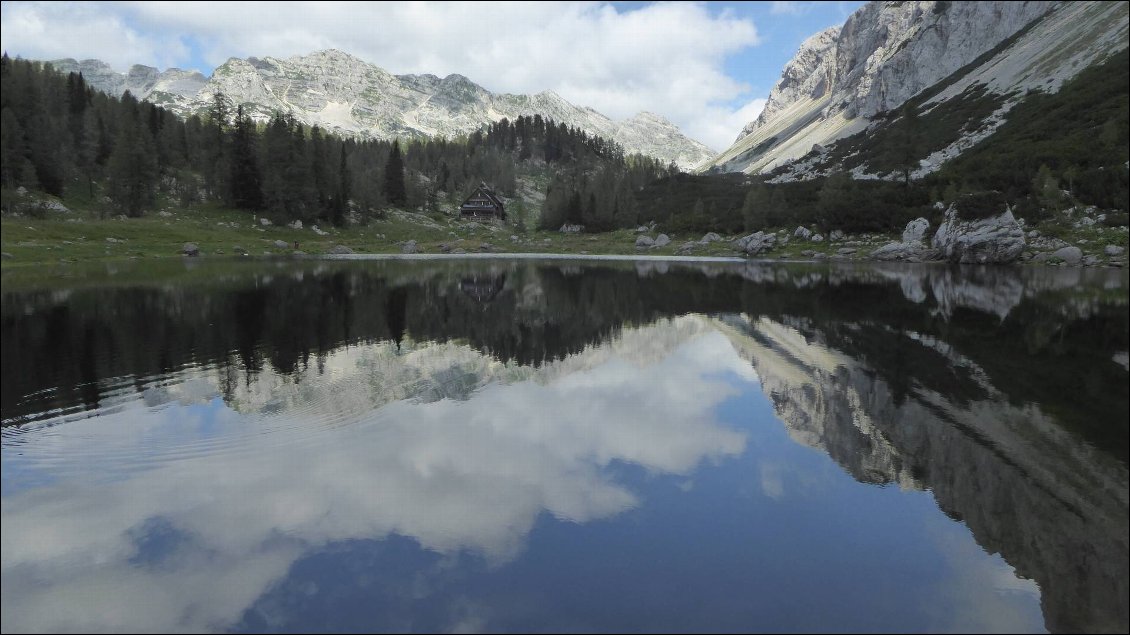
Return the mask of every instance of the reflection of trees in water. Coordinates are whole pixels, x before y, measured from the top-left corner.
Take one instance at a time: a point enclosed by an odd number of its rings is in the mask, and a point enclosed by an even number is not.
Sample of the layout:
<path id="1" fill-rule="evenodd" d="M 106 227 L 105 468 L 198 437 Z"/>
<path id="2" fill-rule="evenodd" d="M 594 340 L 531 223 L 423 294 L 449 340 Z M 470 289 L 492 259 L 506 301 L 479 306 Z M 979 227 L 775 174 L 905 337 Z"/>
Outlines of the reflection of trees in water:
<path id="1" fill-rule="evenodd" d="M 2 331 L 3 419 L 9 424 L 51 409 L 97 408 L 109 379 L 160 377 L 190 364 L 215 364 L 225 399 L 267 366 L 298 377 L 339 347 L 365 342 L 458 341 L 504 361 L 532 365 L 573 355 L 627 327 L 687 313 L 728 314 L 721 322 L 736 328 L 769 322 L 789 326 L 804 346 L 778 347 L 770 329 L 747 328 L 750 344 L 780 354 L 779 366 L 797 365 L 811 381 L 770 393 L 782 417 L 804 440 L 824 449 L 859 481 L 898 484 L 930 489 L 944 511 L 966 523 L 985 549 L 1001 553 L 1021 574 L 1037 579 L 1043 591 L 1049 629 L 1117 630 L 1125 627 L 1127 404 L 1126 371 L 1110 360 L 1113 353 L 1130 349 L 1124 278 L 1114 294 L 1101 284 L 1041 271 L 921 269 L 830 270 L 819 268 L 752 267 L 701 272 L 673 267 L 661 275 L 631 267 L 566 268 L 528 263 L 488 267 L 465 263 L 458 266 L 345 266 L 168 288 L 127 286 L 80 289 L 65 295 L 42 291 L 4 293 L 0 321 Z M 836 353 L 841 362 L 821 371 L 798 356 L 805 346 Z M 757 368 L 765 384 L 773 383 L 773 367 Z"/>
<path id="2" fill-rule="evenodd" d="M 10 423 L 54 408 L 97 407 L 102 383 L 109 378 L 161 376 L 189 364 L 237 365 L 246 382 L 266 364 L 285 374 L 303 370 L 338 347 L 360 342 L 458 340 L 499 359 L 529 365 L 566 357 L 598 344 L 623 327 L 688 313 L 738 313 L 806 323 L 833 347 L 868 365 L 890 385 L 899 403 L 917 386 L 924 386 L 960 404 L 983 398 L 984 389 L 965 368 L 910 335 L 928 335 L 958 350 L 986 371 L 995 386 L 1016 402 L 1038 402 L 1053 410 L 1062 422 L 1126 458 L 1126 426 L 1111 425 L 1112 416 L 1127 417 L 1126 374 L 1109 360 L 1112 353 L 1129 349 L 1126 304 L 1057 297 L 1081 281 L 1044 279 L 1051 274 L 969 270 L 969 276 L 946 269 L 849 269 L 751 267 L 700 271 L 672 266 L 663 276 L 633 268 L 561 266 L 527 263 L 465 263 L 416 266 L 324 266 L 173 287 L 134 286 L 81 289 L 65 294 L 42 291 L 3 294 L 3 419 Z M 1016 291 L 1030 286 L 1045 290 L 1029 298 Z"/>

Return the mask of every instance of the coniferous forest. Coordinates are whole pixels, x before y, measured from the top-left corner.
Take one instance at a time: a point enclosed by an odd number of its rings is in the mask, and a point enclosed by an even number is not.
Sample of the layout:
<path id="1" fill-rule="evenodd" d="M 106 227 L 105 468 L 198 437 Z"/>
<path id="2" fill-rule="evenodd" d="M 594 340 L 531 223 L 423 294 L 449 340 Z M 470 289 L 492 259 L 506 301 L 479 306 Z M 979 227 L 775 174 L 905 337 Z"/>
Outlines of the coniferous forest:
<path id="1" fill-rule="evenodd" d="M 363 216 L 378 216 L 391 207 L 437 212 L 454 207 L 479 183 L 488 183 L 504 196 L 515 198 L 518 176 L 538 171 L 555 173 L 544 219 L 558 219 L 608 229 L 638 223 L 633 193 L 645 184 L 678 171 L 673 167 L 640 155 L 627 156 L 617 144 L 538 116 L 505 119 L 464 137 L 396 141 L 346 139 L 300 123 L 287 113 L 278 113 L 267 123 L 254 122 L 221 94 L 215 95 L 207 113 L 182 120 L 167 110 L 125 94 L 117 99 L 90 88 L 80 74 L 61 75 L 46 64 L 5 57 L 0 60 L 3 170 L 0 179 L 6 191 L 21 187 L 59 197 L 101 202 L 105 213 L 141 217 L 151 210 L 159 193 L 186 205 L 207 202 L 260 212 L 275 221 L 322 221 L 343 225 L 351 208 Z"/>
<path id="2" fill-rule="evenodd" d="M 1037 222 L 1072 204 L 1095 205 L 1111 211 L 1109 223 L 1125 224 L 1128 192 L 1126 99 L 1128 54 L 1124 51 L 1067 83 L 1055 94 L 1031 96 L 1016 107 L 999 133 L 1002 143 L 982 143 L 923 179 L 909 177 L 917 158 L 947 143 L 954 112 L 919 114 L 914 99 L 874 130 L 844 140 L 831 149 L 847 169 L 862 162 L 894 177 L 859 181 L 842 172 L 802 181 L 774 182 L 775 174 L 755 177 L 741 174 L 691 175 L 643 155 L 628 155 L 615 143 L 535 115 L 502 120 L 462 137 L 383 140 L 346 138 L 301 124 L 287 113 L 277 113 L 267 122 L 255 122 L 222 94 L 216 94 L 206 112 L 185 118 L 125 93 L 118 99 L 90 88 L 80 74 L 62 75 L 46 63 L 0 58 L 3 208 L 10 213 L 20 187 L 83 203 L 104 215 L 139 217 L 151 213 L 159 196 L 185 207 L 205 203 L 253 211 L 278 222 L 323 222 L 338 225 L 380 217 L 393 208 L 449 215 L 480 182 L 519 206 L 513 222 L 532 225 L 530 187 L 538 189 L 536 226 L 549 231 L 572 224 L 592 233 L 655 221 L 672 231 L 733 233 L 802 224 L 825 230 L 894 232 L 918 216 L 940 221 L 938 202 L 994 190 L 1021 215 Z M 973 98 L 964 105 L 975 110 L 980 102 Z"/>

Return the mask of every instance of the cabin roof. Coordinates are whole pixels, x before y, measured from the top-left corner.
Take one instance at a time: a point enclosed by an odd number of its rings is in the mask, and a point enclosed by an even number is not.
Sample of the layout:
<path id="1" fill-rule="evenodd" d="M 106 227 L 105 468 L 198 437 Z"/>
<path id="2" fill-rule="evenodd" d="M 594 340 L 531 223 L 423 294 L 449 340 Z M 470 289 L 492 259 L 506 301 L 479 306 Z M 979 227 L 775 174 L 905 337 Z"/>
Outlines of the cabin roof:
<path id="1" fill-rule="evenodd" d="M 464 205 L 478 194 L 482 194 L 484 196 L 500 209 L 504 209 L 504 206 L 502 202 L 485 183 L 481 183 L 471 195 L 467 197 L 464 202 Z"/>

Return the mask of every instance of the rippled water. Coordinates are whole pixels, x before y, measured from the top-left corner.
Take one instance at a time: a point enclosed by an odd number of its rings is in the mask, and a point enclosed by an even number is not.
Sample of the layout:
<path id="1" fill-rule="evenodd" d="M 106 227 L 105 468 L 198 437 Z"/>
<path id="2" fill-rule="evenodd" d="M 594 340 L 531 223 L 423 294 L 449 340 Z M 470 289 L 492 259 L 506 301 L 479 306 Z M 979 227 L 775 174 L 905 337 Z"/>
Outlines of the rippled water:
<path id="1" fill-rule="evenodd" d="M 1126 631 L 1128 627 L 1128 280 L 1124 271 L 875 266 L 443 261 L 196 263 L 4 277 L 2 305 L 2 626 L 4 631 Z"/>

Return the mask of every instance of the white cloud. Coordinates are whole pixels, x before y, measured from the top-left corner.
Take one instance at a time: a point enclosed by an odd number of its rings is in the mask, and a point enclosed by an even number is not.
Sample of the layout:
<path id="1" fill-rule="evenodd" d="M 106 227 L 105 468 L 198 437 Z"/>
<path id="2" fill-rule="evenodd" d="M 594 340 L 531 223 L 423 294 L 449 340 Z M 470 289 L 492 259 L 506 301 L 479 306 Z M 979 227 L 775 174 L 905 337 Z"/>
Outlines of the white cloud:
<path id="1" fill-rule="evenodd" d="M 812 2 L 785 0 L 777 0 L 772 2 L 770 12 L 773 15 L 802 15 L 808 12 L 812 7 Z"/>
<path id="2" fill-rule="evenodd" d="M 703 142 L 719 151 L 729 145 L 745 121 L 723 132 L 718 117 L 732 118 L 734 112 L 724 106 L 750 89 L 723 70 L 726 58 L 760 42 L 754 22 L 725 10 L 719 12 L 702 3 L 660 3 L 624 13 L 606 3 L 228 3 L 129 2 L 125 3 L 3 3 L 2 48 L 27 58 L 98 57 L 122 70 L 132 63 L 190 68 L 193 49 L 208 65 L 218 65 L 230 57 L 287 57 L 335 47 L 396 73 L 462 74 L 494 92 L 534 93 L 551 89 L 577 104 L 592 107 L 616 120 L 644 110 L 662 114 Z"/>
<path id="3" fill-rule="evenodd" d="M 178 37 L 167 38 L 158 33 L 146 33 L 130 27 L 122 15 L 98 4 L 45 2 L 15 3 L 4 2 L 0 24 L 0 47 L 11 55 L 45 60 L 69 57 L 79 59 L 98 58 L 123 71 L 136 62 L 165 67 L 170 66 L 187 57 L 190 51 Z"/>
<path id="4" fill-rule="evenodd" d="M 691 122 L 682 130 L 690 137 L 701 140 L 716 149 L 727 149 L 736 139 L 738 134 L 746 124 L 756 119 L 766 104 L 766 99 L 758 98 L 736 109 L 717 107 L 707 107 L 706 115 Z M 710 143 L 707 139 L 715 141 Z"/>

